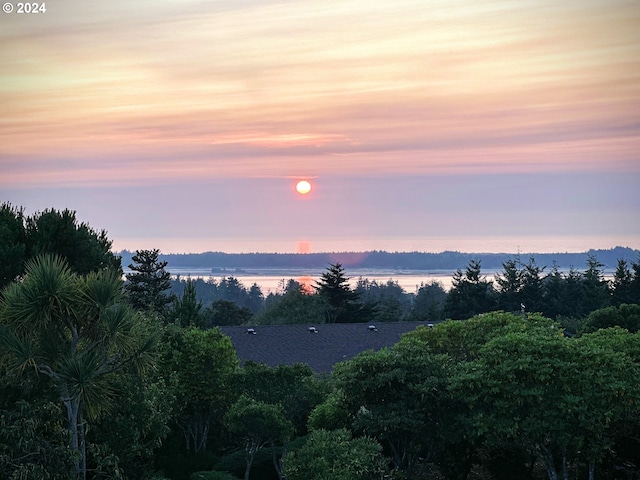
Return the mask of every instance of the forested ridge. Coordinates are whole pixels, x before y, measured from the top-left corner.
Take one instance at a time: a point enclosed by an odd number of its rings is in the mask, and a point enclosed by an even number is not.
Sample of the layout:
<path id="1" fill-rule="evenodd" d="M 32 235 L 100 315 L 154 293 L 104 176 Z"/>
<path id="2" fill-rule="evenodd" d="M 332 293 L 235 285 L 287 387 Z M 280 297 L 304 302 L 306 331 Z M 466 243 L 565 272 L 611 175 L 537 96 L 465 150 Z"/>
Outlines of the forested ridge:
<path id="1" fill-rule="evenodd" d="M 450 251 L 436 253 L 420 252 L 401 252 L 367 251 L 363 252 L 288 253 L 228 253 L 218 252 L 167 254 L 160 254 L 160 260 L 168 262 L 169 267 L 190 268 L 217 268 L 221 269 L 248 268 L 305 268 L 322 269 L 331 263 L 339 263 L 347 267 L 390 269 L 429 270 L 453 270 L 465 267 L 471 259 L 480 260 L 486 269 L 499 269 L 503 262 L 514 256 L 514 253 L 469 253 Z M 630 262 L 637 258 L 640 251 L 619 246 L 614 248 L 601 250 L 591 250 L 580 253 L 523 253 L 519 254 L 523 259 L 533 255 L 539 263 L 545 265 L 555 264 L 560 268 L 576 267 L 584 264 L 590 255 L 598 258 L 606 267 L 614 268 L 619 258 Z M 125 268 L 130 262 L 133 252 L 123 251 L 117 253 L 122 257 Z"/>
<path id="2" fill-rule="evenodd" d="M 0 254 L 4 263 L 0 315 L 0 479 L 41 479 L 314 480 L 634 479 L 640 470 L 640 256 L 616 259 L 614 277 L 605 279 L 601 258 L 589 253 L 581 267 L 564 272 L 540 264 L 538 258 L 505 257 L 491 279 L 482 273 L 483 259 L 471 258 L 456 270 L 452 289 L 447 293 L 435 282 L 406 293 L 391 281 L 379 284 L 363 278 L 350 287 L 347 267 L 333 259 L 311 290 L 291 279 L 277 293 L 265 298 L 256 286 L 245 286 L 233 277 L 210 281 L 172 280 L 159 250 L 140 250 L 131 256 L 125 281 L 106 233 L 76 221 L 74 212 L 50 210 L 26 218 L 20 209 L 5 204 L 0 207 Z M 216 326 L 227 324 L 396 321 L 413 318 L 425 323 L 391 347 L 338 363 L 330 376 L 318 376 L 305 364 L 271 367 L 238 359 L 232 343 Z M 444 320 L 428 327 L 430 319 Z"/>

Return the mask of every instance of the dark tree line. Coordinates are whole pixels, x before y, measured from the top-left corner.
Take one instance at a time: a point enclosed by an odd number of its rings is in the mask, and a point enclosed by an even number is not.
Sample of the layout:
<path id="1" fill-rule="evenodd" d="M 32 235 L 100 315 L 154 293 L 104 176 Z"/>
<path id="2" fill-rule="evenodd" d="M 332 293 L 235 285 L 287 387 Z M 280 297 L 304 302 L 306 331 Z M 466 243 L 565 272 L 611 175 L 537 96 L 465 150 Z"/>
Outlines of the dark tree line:
<path id="1" fill-rule="evenodd" d="M 443 270 L 462 269 L 473 259 L 480 260 L 484 268 L 497 269 L 512 255 L 504 253 L 474 254 L 451 251 L 437 253 L 419 252 L 401 252 L 370 251 L 364 252 L 298 253 L 252 253 L 234 254 L 219 252 L 210 252 L 194 254 L 162 254 L 162 260 L 168 261 L 172 266 L 184 268 L 195 267 L 203 267 L 219 269 L 254 268 L 272 268 L 287 269 L 292 268 L 313 269 L 324 268 L 328 265 L 338 263 L 348 268 L 371 269 Z M 637 255 L 638 251 L 623 247 L 617 247 L 607 250 L 591 250 L 585 253 L 570 253 L 536 254 L 539 263 L 551 265 L 554 261 L 563 269 L 571 266 L 585 264 L 588 255 L 594 255 L 609 267 L 613 267 L 619 257 L 631 262 Z M 125 264 L 130 263 L 131 252 L 123 251 L 121 255 Z"/>
<path id="2" fill-rule="evenodd" d="M 597 309 L 624 304 L 640 303 L 640 259 L 630 262 L 620 258 L 612 278 L 605 279 L 603 264 L 594 256 L 587 256 L 585 271 L 572 268 L 562 272 L 555 264 L 550 268 L 538 265 L 532 256 L 524 264 L 517 256 L 507 259 L 498 273 L 489 277 L 483 273 L 480 260 L 471 259 L 465 269 L 459 269 L 453 274 L 452 287 L 447 291 L 437 282 L 419 285 L 413 293 L 406 292 L 394 281 L 380 282 L 360 277 L 352 287 L 344 266 L 338 263 L 329 265 L 311 291 L 291 278 L 278 292 L 263 296 L 258 285 L 253 284 L 249 290 L 233 277 L 206 281 L 200 279 L 190 281 L 203 305 L 207 325 L 274 324 L 350 322 L 422 321 L 427 323 L 449 319 L 465 319 L 475 315 L 496 310 L 511 312 L 537 312 L 556 320 L 575 330 L 586 316 Z M 185 288 L 189 281 L 174 281 L 171 288 L 174 292 Z"/>
<path id="3" fill-rule="evenodd" d="M 546 267 L 539 267 L 532 256 L 525 265 L 516 258 L 505 261 L 502 270 L 493 281 L 482 275 L 480 261 L 471 261 L 464 272 L 458 270 L 454 276 L 453 285 L 447 296 L 444 313 L 447 318 L 464 319 L 473 315 L 498 309 L 513 312 L 521 311 L 541 313 L 550 318 L 557 319 L 569 325 L 578 323 L 593 311 L 610 306 L 618 306 L 624 304 L 640 304 L 640 258 L 630 264 L 621 258 L 611 281 L 605 279 L 603 265 L 595 256 L 588 256 L 585 271 L 579 271 L 573 267 L 566 273 L 561 272 L 555 265 L 545 274 Z"/>

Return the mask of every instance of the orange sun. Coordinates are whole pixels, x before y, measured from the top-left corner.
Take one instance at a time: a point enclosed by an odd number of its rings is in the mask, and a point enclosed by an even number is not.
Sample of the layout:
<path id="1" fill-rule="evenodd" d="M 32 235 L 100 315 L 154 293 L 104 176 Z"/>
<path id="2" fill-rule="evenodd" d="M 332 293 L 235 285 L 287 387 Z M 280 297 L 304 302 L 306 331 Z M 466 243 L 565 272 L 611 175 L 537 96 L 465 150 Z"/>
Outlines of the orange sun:
<path id="1" fill-rule="evenodd" d="M 304 180 L 300 180 L 296 185 L 296 188 L 297 192 L 303 195 L 305 195 L 309 193 L 311 189 L 311 185 L 308 181 Z"/>

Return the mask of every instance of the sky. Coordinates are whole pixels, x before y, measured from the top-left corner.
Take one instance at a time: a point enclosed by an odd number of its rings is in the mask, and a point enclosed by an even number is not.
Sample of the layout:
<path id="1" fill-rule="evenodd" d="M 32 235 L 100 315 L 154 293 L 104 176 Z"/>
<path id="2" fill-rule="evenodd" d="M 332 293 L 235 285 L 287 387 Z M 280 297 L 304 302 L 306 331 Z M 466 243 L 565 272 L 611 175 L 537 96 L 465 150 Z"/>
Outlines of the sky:
<path id="1" fill-rule="evenodd" d="M 344 251 L 349 250 L 511 252 L 580 251 L 618 246 L 640 247 L 640 3 L 636 0 L 352 0 L 216 1 L 176 0 L 88 2 L 83 0 L 45 1 L 45 13 L 0 13 L 0 199 L 22 207 L 29 214 L 49 208 L 70 208 L 97 230 L 106 229 L 116 249 L 160 248 L 164 252 Z M 297 180 L 308 179 L 313 189 L 304 197 L 294 190 Z"/>

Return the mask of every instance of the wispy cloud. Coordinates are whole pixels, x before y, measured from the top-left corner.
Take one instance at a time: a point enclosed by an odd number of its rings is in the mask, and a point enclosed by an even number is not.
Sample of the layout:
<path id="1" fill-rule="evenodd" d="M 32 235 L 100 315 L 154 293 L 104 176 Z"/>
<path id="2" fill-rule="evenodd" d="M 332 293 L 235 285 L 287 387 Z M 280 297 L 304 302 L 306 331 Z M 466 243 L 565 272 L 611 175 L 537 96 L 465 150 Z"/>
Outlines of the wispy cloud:
<path id="1" fill-rule="evenodd" d="M 1 16 L 0 89 L 0 184 L 18 185 L 137 182 L 149 182 L 258 175 L 330 175 L 336 172 L 370 174 L 425 172 L 498 172 L 574 170 L 640 170 L 640 3 L 621 0 L 503 2 L 421 1 L 237 2 L 111 2 L 107 5 L 68 0 L 49 6 L 46 14 L 31 17 Z"/>

